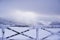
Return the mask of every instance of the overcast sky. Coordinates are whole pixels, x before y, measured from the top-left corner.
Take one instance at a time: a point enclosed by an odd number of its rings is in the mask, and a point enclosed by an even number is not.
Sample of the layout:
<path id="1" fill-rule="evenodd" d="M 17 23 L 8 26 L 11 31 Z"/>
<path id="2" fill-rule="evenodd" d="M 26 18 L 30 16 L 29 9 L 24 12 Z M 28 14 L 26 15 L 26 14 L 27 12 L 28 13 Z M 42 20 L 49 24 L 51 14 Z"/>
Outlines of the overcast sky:
<path id="1" fill-rule="evenodd" d="M 11 13 L 15 10 L 25 11 L 29 12 L 28 11 L 34 12 L 38 14 L 39 12 L 39 14 L 43 14 L 44 17 L 44 15 L 49 16 L 49 15 L 52 16 L 58 17 L 57 16 L 60 18 L 60 7 L 59 3 L 60 5 L 60 0 L 0 0 L 0 17 L 1 15 L 6 16 Z M 15 13 L 15 12 L 14 11 L 14 13 Z"/>
<path id="2" fill-rule="evenodd" d="M 26 10 L 39 12 L 50 13 L 54 13 L 59 14 L 60 12 L 60 8 L 59 10 L 60 6 L 59 3 L 60 5 L 60 0 L 1 0 L 0 3 L 0 11 L 6 11 L 13 8 L 22 10 Z"/>

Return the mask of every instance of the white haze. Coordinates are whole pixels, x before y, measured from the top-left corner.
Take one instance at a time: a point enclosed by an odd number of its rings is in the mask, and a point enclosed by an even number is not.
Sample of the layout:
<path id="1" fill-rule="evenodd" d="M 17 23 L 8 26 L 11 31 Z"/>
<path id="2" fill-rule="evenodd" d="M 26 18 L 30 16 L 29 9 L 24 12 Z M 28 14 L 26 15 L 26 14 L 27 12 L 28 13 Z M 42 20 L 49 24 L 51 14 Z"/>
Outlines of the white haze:
<path id="1" fill-rule="evenodd" d="M 39 22 L 43 23 L 43 24 L 47 25 L 47 23 L 50 24 L 52 20 L 53 21 L 55 21 L 53 20 L 58 21 L 60 20 L 59 16 L 55 15 L 47 15 L 40 13 L 42 14 L 30 11 L 26 11 L 16 10 L 12 10 L 6 14 L 4 14 L 0 15 L 0 17 L 10 20 L 22 23 L 29 24 L 33 24 Z"/>

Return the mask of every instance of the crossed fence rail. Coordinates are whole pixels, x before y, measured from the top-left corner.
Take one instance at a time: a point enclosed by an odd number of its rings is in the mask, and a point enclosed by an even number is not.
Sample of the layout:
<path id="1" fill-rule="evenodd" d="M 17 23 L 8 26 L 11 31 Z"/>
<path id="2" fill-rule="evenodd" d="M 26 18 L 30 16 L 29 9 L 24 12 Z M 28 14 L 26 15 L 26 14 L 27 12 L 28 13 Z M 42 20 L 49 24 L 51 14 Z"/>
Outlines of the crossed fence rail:
<path id="1" fill-rule="evenodd" d="M 43 26 L 38 28 L 37 26 L 37 28 L 33 28 L 33 27 L 21 32 L 19 32 L 10 28 L 11 27 L 8 27 L 4 28 L 12 31 L 16 33 L 16 34 L 11 35 L 7 37 L 4 37 L 5 31 L 3 27 L 2 30 L 2 40 L 3 40 L 5 39 L 3 38 L 8 39 L 10 38 L 18 35 L 22 35 L 31 39 L 32 40 L 39 40 L 39 31 L 38 33 L 39 29 L 41 29 L 50 33 L 51 34 L 41 39 L 42 40 L 44 40 L 49 37 L 57 33 L 54 33 L 49 30 L 46 29 L 53 28 L 51 29 L 56 28 L 60 28 L 59 25 L 50 26 L 46 27 L 48 26 L 45 27 L 42 25 Z M 32 29 L 36 29 L 36 38 L 30 36 L 23 33 L 30 31 Z M 14 39 L 9 39 L 12 40 Z M 24 27 L 26 27 L 25 25 Z M 23 26 L 22 25 L 22 27 L 23 27 Z M 59 32 L 60 34 L 60 31 Z"/>

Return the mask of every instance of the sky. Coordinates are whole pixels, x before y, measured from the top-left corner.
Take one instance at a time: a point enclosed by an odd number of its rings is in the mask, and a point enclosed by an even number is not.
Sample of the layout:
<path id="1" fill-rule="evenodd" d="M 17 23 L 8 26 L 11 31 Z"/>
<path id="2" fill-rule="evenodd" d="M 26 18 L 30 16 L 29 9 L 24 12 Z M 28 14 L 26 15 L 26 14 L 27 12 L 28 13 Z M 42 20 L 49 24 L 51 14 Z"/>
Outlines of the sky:
<path id="1" fill-rule="evenodd" d="M 35 13 L 39 15 L 39 17 L 37 17 L 41 19 L 42 18 L 42 19 L 45 19 L 46 18 L 47 20 L 49 20 L 48 18 L 53 19 L 55 20 L 57 18 L 60 19 L 60 5 L 59 4 L 60 4 L 60 0 L 0 0 L 0 17 L 6 17 L 6 18 L 14 18 L 18 16 L 17 14 L 18 14 L 19 11 L 20 14 L 19 15 L 21 15 L 23 13 L 23 15 L 27 15 L 25 13 L 27 12 L 28 13 L 30 12 L 30 13 Z M 30 15 L 33 15 L 33 14 L 30 14 Z M 16 12 L 16 11 L 18 11 Z M 21 17 L 19 16 L 19 17 Z M 17 16 L 16 15 L 17 15 Z M 32 16 L 33 17 L 33 16 Z M 43 17 L 43 18 L 42 17 Z M 18 19 L 19 19 L 19 18 Z"/>
<path id="2" fill-rule="evenodd" d="M 38 12 L 42 13 L 40 12 L 46 13 L 50 14 L 48 13 L 52 14 L 50 13 L 54 14 L 52 13 L 57 14 L 59 14 L 60 12 L 60 8 L 59 10 L 60 6 L 59 3 L 60 5 L 60 0 L 1 0 L 0 3 L 0 10 L 3 11 L 8 11 L 13 9 L 11 8 L 16 9 L 18 9 L 26 11 L 32 11 L 36 12 L 34 11 Z"/>

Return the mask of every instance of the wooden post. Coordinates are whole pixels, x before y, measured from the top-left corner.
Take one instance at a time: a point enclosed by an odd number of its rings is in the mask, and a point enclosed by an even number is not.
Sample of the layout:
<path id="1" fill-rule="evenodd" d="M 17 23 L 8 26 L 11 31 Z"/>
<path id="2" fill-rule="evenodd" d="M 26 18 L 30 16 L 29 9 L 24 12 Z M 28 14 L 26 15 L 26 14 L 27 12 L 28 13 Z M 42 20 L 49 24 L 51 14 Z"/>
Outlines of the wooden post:
<path id="1" fill-rule="evenodd" d="M 39 40 L 39 28 L 36 28 L 36 40 Z"/>

